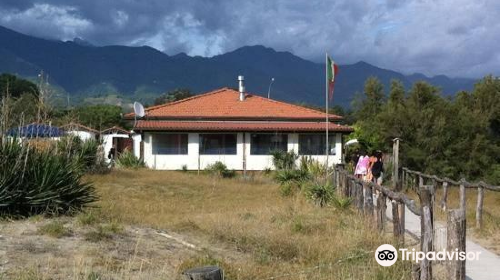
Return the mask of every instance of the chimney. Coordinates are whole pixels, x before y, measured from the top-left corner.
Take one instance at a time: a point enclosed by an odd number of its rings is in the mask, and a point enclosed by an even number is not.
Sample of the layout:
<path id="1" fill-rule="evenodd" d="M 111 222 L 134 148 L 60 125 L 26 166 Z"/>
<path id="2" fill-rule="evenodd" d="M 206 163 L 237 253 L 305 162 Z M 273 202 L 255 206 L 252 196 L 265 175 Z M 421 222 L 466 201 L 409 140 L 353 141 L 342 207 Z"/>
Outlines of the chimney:
<path id="1" fill-rule="evenodd" d="M 245 93 L 244 80 L 244 76 L 240 75 L 238 76 L 239 86 L 239 94 L 240 92 L 239 99 L 240 101 L 244 101 L 245 99 Z"/>

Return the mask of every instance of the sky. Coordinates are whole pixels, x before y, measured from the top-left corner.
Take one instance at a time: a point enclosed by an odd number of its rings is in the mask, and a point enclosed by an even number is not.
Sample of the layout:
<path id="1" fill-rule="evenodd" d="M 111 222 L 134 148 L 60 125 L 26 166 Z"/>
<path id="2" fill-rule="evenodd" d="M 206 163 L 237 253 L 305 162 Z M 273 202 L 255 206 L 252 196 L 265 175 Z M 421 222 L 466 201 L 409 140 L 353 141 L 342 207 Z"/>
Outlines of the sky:
<path id="1" fill-rule="evenodd" d="M 477 78 L 489 74 L 500 76 L 500 1 L 496 0 L 309 0 L 86 0 L 0 0 L 0 25 L 27 34 L 51 39 L 68 40 L 78 37 L 98 46 L 105 45 L 151 46 L 170 55 L 184 52 L 190 55 L 212 56 L 224 53 L 246 45 L 263 45 L 279 51 L 289 51 L 303 58 L 323 63 L 325 51 L 339 64 L 349 64 L 362 60 L 383 68 L 399 71 L 408 74 L 417 72 L 432 76 L 442 74 L 454 77 L 468 77 Z"/>

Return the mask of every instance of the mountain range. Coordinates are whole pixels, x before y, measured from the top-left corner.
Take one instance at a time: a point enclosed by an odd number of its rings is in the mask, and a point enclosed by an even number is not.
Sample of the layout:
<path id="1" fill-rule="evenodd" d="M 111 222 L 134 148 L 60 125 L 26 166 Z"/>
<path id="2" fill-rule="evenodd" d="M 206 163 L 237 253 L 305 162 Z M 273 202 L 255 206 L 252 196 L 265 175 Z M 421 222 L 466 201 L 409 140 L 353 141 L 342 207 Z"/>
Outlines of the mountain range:
<path id="1" fill-rule="evenodd" d="M 50 83 L 74 98 L 112 94 L 120 94 L 131 99 L 146 100 L 176 88 L 187 88 L 197 93 L 208 91 L 225 86 L 237 87 L 237 75 L 244 75 L 246 90 L 252 93 L 267 95 L 271 77 L 275 78 L 271 92 L 271 98 L 291 102 L 312 104 L 322 106 L 325 101 L 325 65 L 306 60 L 287 52 L 281 52 L 262 46 L 246 46 L 227 53 L 211 57 L 189 56 L 183 53 L 171 56 L 148 46 L 137 47 L 121 46 L 96 46 L 78 38 L 72 41 L 59 41 L 33 37 L 0 26 L 0 72 L 7 72 L 33 79 L 43 70 L 50 78 Z M 336 83 L 333 104 L 337 105 L 348 106 L 356 92 L 362 92 L 365 80 L 371 76 L 378 77 L 387 89 L 392 79 L 400 79 L 408 89 L 414 81 L 423 80 L 440 87 L 444 95 L 452 95 L 461 90 L 471 90 L 475 82 L 474 79 L 452 78 L 442 75 L 430 77 L 420 74 L 407 75 L 386 69 L 382 69 L 365 62 L 359 62 L 354 64 L 340 65 Z"/>

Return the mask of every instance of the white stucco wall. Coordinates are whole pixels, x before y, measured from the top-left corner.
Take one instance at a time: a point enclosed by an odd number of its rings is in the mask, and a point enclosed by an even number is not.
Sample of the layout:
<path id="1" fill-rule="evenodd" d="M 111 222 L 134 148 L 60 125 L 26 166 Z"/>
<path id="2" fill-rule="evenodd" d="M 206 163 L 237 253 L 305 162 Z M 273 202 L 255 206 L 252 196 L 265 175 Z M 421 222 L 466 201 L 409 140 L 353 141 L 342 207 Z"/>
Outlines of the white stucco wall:
<path id="1" fill-rule="evenodd" d="M 244 152 L 246 161 L 246 170 L 263 170 L 267 168 L 273 168 L 272 160 L 272 156 L 268 155 L 250 155 L 250 137 L 251 133 L 237 133 L 237 155 L 199 155 L 199 133 L 188 133 L 188 155 L 153 155 L 152 143 L 154 135 L 161 132 L 144 133 L 144 159 L 147 166 L 154 169 L 163 170 L 180 170 L 185 165 L 190 170 L 198 170 L 199 167 L 202 171 L 208 165 L 220 161 L 224 163 L 229 169 L 239 170 L 243 170 Z M 341 163 L 342 144 L 341 139 L 341 134 L 335 134 L 335 155 L 329 156 L 329 165 Z M 299 135 L 291 132 L 288 136 L 288 151 L 295 151 L 297 154 L 299 149 L 298 145 Z M 323 163 L 327 160 L 325 155 L 317 155 L 311 157 Z M 134 141 L 134 152 L 136 147 L 140 141 Z M 245 135 L 245 141 L 243 141 L 243 135 Z M 299 157 L 297 163 L 301 162 Z M 136 150 L 139 151 L 139 145 Z"/>
<path id="2" fill-rule="evenodd" d="M 67 135 L 68 134 L 79 137 L 82 141 L 85 141 L 91 139 L 95 139 L 95 133 L 87 131 L 79 130 L 70 130 L 72 131 L 67 131 Z"/>
<path id="3" fill-rule="evenodd" d="M 141 157 L 140 152 L 140 146 L 142 139 L 142 138 L 141 134 L 134 134 L 132 135 L 133 143 L 133 152 L 136 157 L 139 158 Z"/>
<path id="4" fill-rule="evenodd" d="M 104 149 L 104 154 L 106 162 L 110 162 L 110 159 L 108 159 L 108 154 L 113 144 L 113 138 L 129 138 L 129 135 L 125 134 L 114 133 L 112 134 L 107 134 L 101 135 L 102 143 L 102 145 Z"/>

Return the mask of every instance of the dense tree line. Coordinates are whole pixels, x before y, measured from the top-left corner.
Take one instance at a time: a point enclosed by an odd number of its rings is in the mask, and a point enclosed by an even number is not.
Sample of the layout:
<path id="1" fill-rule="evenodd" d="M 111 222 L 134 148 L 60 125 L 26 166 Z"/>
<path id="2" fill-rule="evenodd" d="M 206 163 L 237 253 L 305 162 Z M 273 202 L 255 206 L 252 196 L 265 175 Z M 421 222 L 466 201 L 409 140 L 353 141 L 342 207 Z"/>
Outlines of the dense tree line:
<path id="1" fill-rule="evenodd" d="M 385 94 L 383 86 L 376 78 L 370 78 L 366 81 L 363 94 L 356 96 L 350 116 L 356 131 L 349 137 L 361 140 L 368 151 L 381 150 L 390 152 L 393 138 L 398 137 L 402 139 L 400 156 L 403 165 L 416 170 L 454 178 L 483 179 L 495 184 L 500 184 L 500 79 L 488 76 L 477 82 L 472 92 L 458 92 L 455 97 L 443 97 L 439 89 L 425 82 L 417 82 L 407 91 L 400 81 L 392 81 L 388 95 Z"/>

